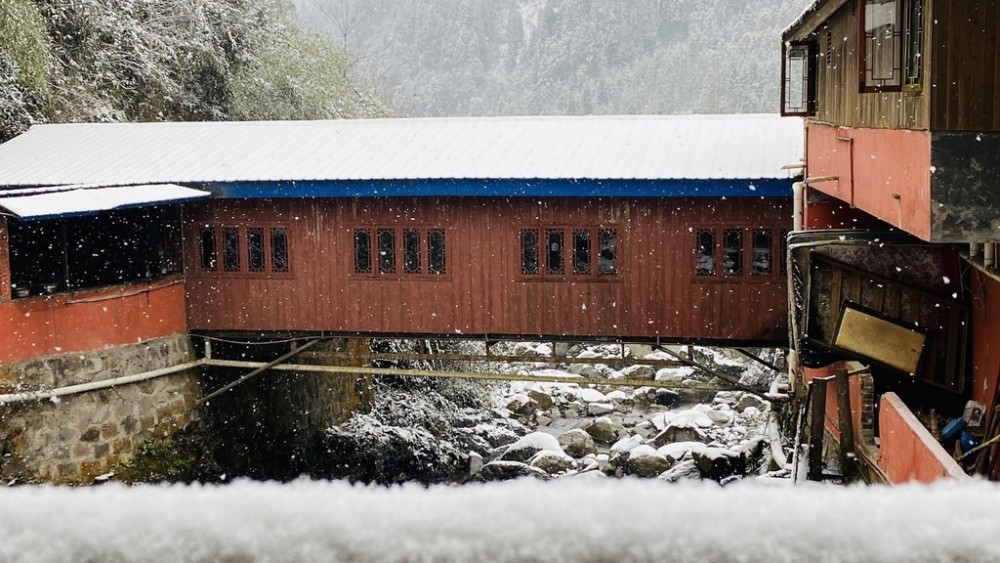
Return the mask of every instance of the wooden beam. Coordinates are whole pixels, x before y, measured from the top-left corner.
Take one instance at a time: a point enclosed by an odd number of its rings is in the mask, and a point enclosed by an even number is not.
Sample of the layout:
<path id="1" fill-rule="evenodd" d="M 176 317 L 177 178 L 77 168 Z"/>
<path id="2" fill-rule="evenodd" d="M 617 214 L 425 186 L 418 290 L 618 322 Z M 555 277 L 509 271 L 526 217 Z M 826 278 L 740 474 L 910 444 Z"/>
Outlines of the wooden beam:
<path id="1" fill-rule="evenodd" d="M 808 431 L 809 431 L 808 440 L 809 449 L 808 456 L 808 480 L 822 480 L 823 460 L 823 447 L 826 400 L 826 379 L 813 379 L 809 384 Z"/>
<path id="2" fill-rule="evenodd" d="M 835 379 L 838 409 L 838 422 L 840 437 L 840 461 L 843 478 L 845 483 L 854 481 L 856 473 L 856 456 L 853 423 L 850 402 L 848 373 L 846 369 L 840 368 L 835 371 Z"/>

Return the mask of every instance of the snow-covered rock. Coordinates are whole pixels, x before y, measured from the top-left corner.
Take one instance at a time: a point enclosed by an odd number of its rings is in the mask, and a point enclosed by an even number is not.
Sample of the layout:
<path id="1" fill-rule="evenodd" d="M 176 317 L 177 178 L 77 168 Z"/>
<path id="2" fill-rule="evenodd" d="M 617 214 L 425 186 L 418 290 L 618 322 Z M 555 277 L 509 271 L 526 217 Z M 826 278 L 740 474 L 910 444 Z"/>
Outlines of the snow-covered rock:
<path id="1" fill-rule="evenodd" d="M 760 411 L 766 411 L 770 406 L 767 401 L 755 395 L 748 393 L 746 393 L 735 403 L 734 410 L 742 413 L 746 411 L 746 409 L 753 407 Z"/>
<path id="2" fill-rule="evenodd" d="M 509 398 L 505 407 L 510 411 L 517 414 L 525 416 L 532 414 L 538 409 L 538 403 L 530 398 L 528 395 L 517 393 Z"/>
<path id="3" fill-rule="evenodd" d="M 733 475 L 743 474 L 745 470 L 745 460 L 740 454 L 728 449 L 716 447 L 708 447 L 700 451 L 692 451 L 692 457 L 703 477 L 717 481 Z"/>
<path id="4" fill-rule="evenodd" d="M 594 440 L 588 432 L 577 428 L 565 432 L 558 437 L 558 441 L 562 447 L 563 451 L 574 458 L 581 458 L 591 454 L 596 454 L 597 450 Z"/>
<path id="5" fill-rule="evenodd" d="M 595 402 L 587 404 L 587 411 L 589 415 L 594 416 L 599 416 L 613 412 L 615 410 L 615 406 L 610 403 L 602 403 Z"/>
<path id="6" fill-rule="evenodd" d="M 589 388 L 584 388 L 579 390 L 578 394 L 578 398 L 585 403 L 604 403 L 608 401 L 608 399 L 605 394 L 595 389 Z"/>
<path id="7" fill-rule="evenodd" d="M 622 438 L 613 444 L 609 450 L 610 455 L 621 454 L 630 452 L 633 449 L 644 444 L 644 439 L 640 436 L 636 435 Z"/>
<path id="8" fill-rule="evenodd" d="M 590 424 L 583 429 L 592 437 L 595 442 L 605 444 L 612 444 L 617 438 L 617 432 L 610 418 L 606 417 L 601 417 L 596 419 Z"/>
<path id="9" fill-rule="evenodd" d="M 643 438 L 648 439 L 656 433 L 656 430 L 651 421 L 641 421 L 632 428 L 632 432 L 643 437 Z"/>
<path id="10" fill-rule="evenodd" d="M 561 451 L 557 452 L 547 450 L 543 450 L 535 454 L 529 461 L 529 465 L 542 470 L 551 475 L 556 475 L 570 470 L 574 468 L 574 459 Z"/>
<path id="11" fill-rule="evenodd" d="M 698 441 L 703 442 L 707 441 L 707 435 L 699 428 L 688 420 L 680 419 L 672 422 L 662 431 L 650 440 L 649 443 L 653 448 L 658 448 L 670 443 L 679 442 L 691 442 Z"/>
<path id="12" fill-rule="evenodd" d="M 479 481 L 500 481 L 514 479 L 522 477 L 532 477 L 542 479 L 548 478 L 548 474 L 540 469 L 521 462 L 499 460 L 501 461 L 493 461 L 484 465 L 480 471 L 474 476 L 474 480 Z"/>
<path id="13" fill-rule="evenodd" d="M 622 377 L 630 379 L 653 379 L 655 375 L 655 371 L 652 367 L 645 365 L 632 365 L 624 368 L 618 372 Z"/>
<path id="14" fill-rule="evenodd" d="M 670 461 L 675 463 L 680 461 L 687 457 L 694 451 L 702 451 L 708 446 L 702 442 L 675 442 L 664 445 L 656 450 L 666 457 Z"/>
<path id="15" fill-rule="evenodd" d="M 685 459 L 677 463 L 672 467 L 659 475 L 658 479 L 667 482 L 676 482 L 694 480 L 701 480 L 701 474 L 694 460 L 690 459 Z"/>
<path id="16" fill-rule="evenodd" d="M 656 371 L 654 379 L 657 381 L 676 382 L 681 382 L 690 378 L 694 371 L 692 367 L 685 366 L 673 368 L 669 367 L 662 368 Z"/>
<path id="17" fill-rule="evenodd" d="M 715 424 L 719 426 L 728 426 L 732 424 L 734 420 L 734 415 L 732 411 L 720 410 L 713 410 L 706 411 L 706 416 Z"/>
<path id="18" fill-rule="evenodd" d="M 525 462 L 540 451 L 551 451 L 562 453 L 562 449 L 557 439 L 550 434 L 535 431 L 521 438 L 516 442 L 507 447 L 499 459 L 506 461 Z"/>
<path id="19" fill-rule="evenodd" d="M 537 389 L 533 389 L 528 392 L 528 397 L 536 403 L 539 410 L 550 410 L 553 406 L 553 399 L 549 394 Z"/>
<path id="20" fill-rule="evenodd" d="M 625 469 L 626 473 L 647 478 L 656 477 L 671 467 L 671 463 L 661 454 L 651 447 L 647 445 L 641 445 L 634 448 L 628 452 L 628 458 L 625 464 Z"/>

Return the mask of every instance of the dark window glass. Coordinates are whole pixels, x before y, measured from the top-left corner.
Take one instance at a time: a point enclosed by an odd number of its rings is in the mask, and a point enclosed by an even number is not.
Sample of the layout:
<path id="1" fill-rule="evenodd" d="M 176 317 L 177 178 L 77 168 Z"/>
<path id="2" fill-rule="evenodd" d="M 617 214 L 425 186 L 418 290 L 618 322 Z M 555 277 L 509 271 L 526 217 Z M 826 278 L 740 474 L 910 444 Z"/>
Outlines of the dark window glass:
<path id="1" fill-rule="evenodd" d="M 538 232 L 534 230 L 521 230 L 521 250 L 522 274 L 534 275 L 539 273 L 539 261 Z"/>
<path id="2" fill-rule="evenodd" d="M 252 272 L 263 272 L 265 267 L 264 254 L 264 231 L 260 228 L 247 228 L 247 235 L 248 257 L 248 270 Z"/>
<path id="3" fill-rule="evenodd" d="M 432 229 L 428 231 L 428 254 L 429 260 L 428 269 L 430 274 L 440 275 L 446 273 L 446 259 L 445 232 L 441 229 Z"/>
<path id="4" fill-rule="evenodd" d="M 612 229 L 604 229 L 599 231 L 599 273 L 602 275 L 613 275 L 617 273 L 617 250 L 616 231 Z"/>
<path id="5" fill-rule="evenodd" d="M 286 229 L 280 228 L 271 229 L 271 263 L 272 271 L 277 272 L 288 272 L 290 268 L 289 258 L 287 233 Z"/>
<path id="6" fill-rule="evenodd" d="M 421 273 L 421 239 L 419 230 L 408 229 L 403 232 L 404 238 L 403 242 L 404 246 L 404 273 Z"/>
<path id="7" fill-rule="evenodd" d="M 224 271 L 240 271 L 239 237 L 239 230 L 236 228 L 225 228 L 224 231 L 223 245 Z"/>
<path id="8" fill-rule="evenodd" d="M 715 233 L 711 230 L 699 230 L 697 234 L 696 275 L 708 276 L 715 275 L 716 271 L 715 264 Z"/>
<path id="9" fill-rule="evenodd" d="M 743 248 L 742 231 L 738 230 L 728 230 L 724 232 L 724 243 L 725 247 L 724 262 L 724 273 L 727 275 L 740 275 L 743 270 Z"/>
<path id="10" fill-rule="evenodd" d="M 216 269 L 217 262 L 217 258 L 215 234 L 215 229 L 210 227 L 204 227 L 201 232 L 201 270 L 212 271 Z"/>
<path id="11" fill-rule="evenodd" d="M 372 272 L 371 247 L 371 232 L 367 229 L 359 229 L 354 231 L 355 259 L 355 273 L 363 273 L 367 274 Z"/>
<path id="12" fill-rule="evenodd" d="M 395 273 L 396 269 L 395 256 L 395 234 L 393 230 L 389 229 L 381 229 L 377 231 L 379 273 Z"/>
<path id="13" fill-rule="evenodd" d="M 591 274 L 591 234 L 590 230 L 573 230 L 573 272 L 577 274 Z"/>
<path id="14" fill-rule="evenodd" d="M 547 271 L 551 274 L 560 274 L 564 273 L 564 235 L 562 230 L 546 230 L 546 247 Z"/>
<path id="15" fill-rule="evenodd" d="M 755 230 L 753 237 L 753 252 L 751 273 L 754 275 L 769 275 L 773 271 L 772 266 L 772 234 L 770 230 Z"/>

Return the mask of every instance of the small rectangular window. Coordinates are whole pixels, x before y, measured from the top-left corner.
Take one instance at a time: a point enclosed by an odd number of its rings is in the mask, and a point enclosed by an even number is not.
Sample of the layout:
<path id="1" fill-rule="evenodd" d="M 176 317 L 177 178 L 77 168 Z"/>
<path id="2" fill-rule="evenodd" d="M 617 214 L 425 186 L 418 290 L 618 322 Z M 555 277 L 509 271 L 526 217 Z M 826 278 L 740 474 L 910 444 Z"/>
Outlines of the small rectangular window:
<path id="1" fill-rule="evenodd" d="M 772 273 L 772 234 L 770 230 L 755 230 L 753 237 L 753 251 L 751 275 L 768 275 Z"/>
<path id="2" fill-rule="evenodd" d="M 604 275 L 613 275 L 617 274 L 617 248 L 616 231 L 612 229 L 603 229 L 599 231 L 599 274 Z"/>
<path id="3" fill-rule="evenodd" d="M 522 274 L 531 275 L 537 275 L 539 272 L 539 250 L 538 246 L 539 238 L 538 231 L 534 230 L 521 230 L 521 268 Z"/>
<path id="4" fill-rule="evenodd" d="M 781 114 L 788 116 L 799 116 L 814 115 L 816 111 L 816 47 L 814 43 L 792 43 L 782 44 L 783 58 L 781 73 Z"/>
<path id="5" fill-rule="evenodd" d="M 247 235 L 248 257 L 248 270 L 252 272 L 263 272 L 265 267 L 264 254 L 264 231 L 260 228 L 247 228 Z"/>
<path id="6" fill-rule="evenodd" d="M 354 233 L 355 259 L 355 273 L 364 274 L 370 274 L 372 271 L 371 248 L 371 231 L 368 229 L 356 229 Z"/>
<path id="7" fill-rule="evenodd" d="M 591 274 L 591 230 L 573 230 L 573 272 L 576 274 Z"/>
<path id="8" fill-rule="evenodd" d="M 698 230 L 697 235 L 696 264 L 696 274 L 700 276 L 714 276 L 716 272 L 715 263 L 715 233 L 711 230 Z"/>
<path id="9" fill-rule="evenodd" d="M 551 229 L 546 231 L 546 250 L 547 272 L 551 274 L 560 274 L 564 272 L 564 235 L 562 229 Z"/>
<path id="10" fill-rule="evenodd" d="M 740 275 L 743 271 L 743 239 L 741 230 L 726 230 L 724 233 L 724 273 L 727 275 Z"/>
<path id="11" fill-rule="evenodd" d="M 395 252 L 395 232 L 391 229 L 378 229 L 377 234 L 379 272 L 383 274 L 390 274 L 396 272 Z"/>
<path id="12" fill-rule="evenodd" d="M 224 229 L 223 238 L 223 266 L 225 271 L 240 271 L 239 229 L 234 227 L 228 227 Z"/>
<path id="13" fill-rule="evenodd" d="M 868 92 L 890 90 L 898 90 L 902 83 L 902 61 L 903 43 L 900 5 L 902 1 L 892 0 L 864 0 L 860 3 L 862 12 L 859 17 L 863 41 L 860 49 L 861 59 L 861 90 Z"/>
<path id="14" fill-rule="evenodd" d="M 438 275 L 442 275 L 446 273 L 446 258 L 445 231 L 442 229 L 432 229 L 428 231 L 428 270 L 430 274 Z"/>
<path id="15" fill-rule="evenodd" d="M 910 0 L 907 7 L 906 33 L 907 37 L 906 62 L 906 86 L 910 89 L 920 89 L 922 78 L 922 53 L 923 31 L 923 0 Z"/>
<path id="16" fill-rule="evenodd" d="M 290 269 L 287 232 L 285 228 L 273 228 L 271 231 L 271 261 L 272 271 L 277 272 L 288 272 Z"/>
<path id="17" fill-rule="evenodd" d="M 210 227 L 206 227 L 202 229 L 200 238 L 201 248 L 201 269 L 207 271 L 214 271 L 217 266 L 217 257 L 215 233 L 215 229 Z"/>
<path id="18" fill-rule="evenodd" d="M 419 230 L 407 229 L 403 233 L 404 259 L 403 262 L 404 272 L 410 274 L 417 274 L 421 273 L 421 238 Z"/>

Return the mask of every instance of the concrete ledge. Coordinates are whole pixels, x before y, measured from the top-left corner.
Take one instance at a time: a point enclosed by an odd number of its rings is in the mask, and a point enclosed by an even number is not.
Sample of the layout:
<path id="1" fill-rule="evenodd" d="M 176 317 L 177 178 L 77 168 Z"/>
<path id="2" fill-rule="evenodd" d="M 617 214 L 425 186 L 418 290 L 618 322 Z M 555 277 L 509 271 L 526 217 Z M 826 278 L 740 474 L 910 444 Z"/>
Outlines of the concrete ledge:
<path id="1" fill-rule="evenodd" d="M 958 464 L 943 448 L 895 393 L 887 393 L 881 398 L 879 423 L 880 435 L 880 455 L 879 464 L 892 483 L 902 483 L 910 481 L 929 483 L 943 478 L 962 479 L 969 478 Z"/>

